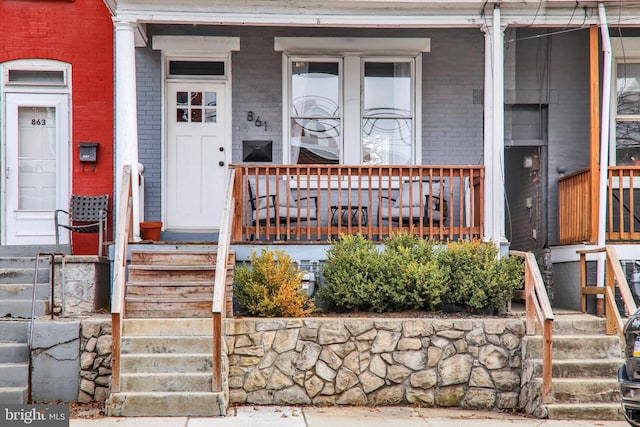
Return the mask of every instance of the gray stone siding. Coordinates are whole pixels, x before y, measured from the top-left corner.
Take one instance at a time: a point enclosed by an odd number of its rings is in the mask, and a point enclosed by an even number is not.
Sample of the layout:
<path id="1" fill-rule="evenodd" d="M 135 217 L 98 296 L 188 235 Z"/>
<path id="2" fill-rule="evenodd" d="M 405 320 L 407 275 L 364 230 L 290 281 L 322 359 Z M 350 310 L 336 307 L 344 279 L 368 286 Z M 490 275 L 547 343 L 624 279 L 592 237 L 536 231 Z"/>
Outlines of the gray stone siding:
<path id="1" fill-rule="evenodd" d="M 77 400 L 82 403 L 93 401 L 104 402 L 108 398 L 110 391 L 111 375 L 112 329 L 110 315 L 102 318 L 96 317 L 80 321 L 80 382 Z"/>
<path id="2" fill-rule="evenodd" d="M 224 325 L 228 352 L 230 403 L 244 404 L 383 405 L 414 404 L 418 405 L 483 409 L 520 409 L 522 405 L 519 400 L 522 365 L 521 343 L 525 333 L 524 321 L 520 319 L 403 319 L 307 318 L 303 319 L 227 319 Z"/>

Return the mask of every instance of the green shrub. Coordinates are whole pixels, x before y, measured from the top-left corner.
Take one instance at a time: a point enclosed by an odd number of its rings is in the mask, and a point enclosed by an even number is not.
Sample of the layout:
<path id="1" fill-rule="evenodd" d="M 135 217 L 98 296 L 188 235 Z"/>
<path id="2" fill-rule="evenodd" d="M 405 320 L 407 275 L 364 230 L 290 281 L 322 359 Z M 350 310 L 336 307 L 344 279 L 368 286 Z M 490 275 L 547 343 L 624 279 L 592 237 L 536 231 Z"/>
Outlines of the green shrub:
<path id="1" fill-rule="evenodd" d="M 372 242 L 361 236 L 342 235 L 339 241 L 333 243 L 327 252 L 327 260 L 323 267 L 324 286 L 319 289 L 318 297 L 323 301 L 338 308 L 355 309 L 370 309 L 372 305 L 372 298 L 381 269 L 378 251 Z"/>
<path id="2" fill-rule="evenodd" d="M 379 312 L 412 309 L 436 309 L 448 288 L 448 274 L 446 269 L 439 268 L 433 242 L 420 240 L 406 233 L 386 240 L 383 251 L 379 251 L 373 244 L 362 236 L 353 236 L 343 235 L 339 241 L 334 243 L 327 253 L 327 260 L 323 270 L 325 285 L 319 290 L 319 299 L 338 308 L 375 311 Z"/>
<path id="3" fill-rule="evenodd" d="M 523 279 L 523 266 L 522 259 L 518 257 L 508 257 L 498 258 L 498 248 L 492 244 L 473 240 L 447 243 L 447 250 L 439 253 L 439 259 L 440 265 L 449 269 L 452 286 L 451 291 L 446 298 L 446 302 L 464 305 L 473 310 L 497 309 L 511 297 L 513 290 L 521 287 Z"/>
<path id="4" fill-rule="evenodd" d="M 259 257 L 253 250 L 250 257 L 251 268 L 246 266 L 237 270 L 235 274 L 235 295 L 242 306 L 253 316 L 268 317 L 299 317 L 307 315 L 315 310 L 314 301 L 302 292 L 301 285 L 302 278 L 304 273 L 297 268 L 289 256 L 283 251 L 279 250 L 271 251 L 263 249 Z"/>

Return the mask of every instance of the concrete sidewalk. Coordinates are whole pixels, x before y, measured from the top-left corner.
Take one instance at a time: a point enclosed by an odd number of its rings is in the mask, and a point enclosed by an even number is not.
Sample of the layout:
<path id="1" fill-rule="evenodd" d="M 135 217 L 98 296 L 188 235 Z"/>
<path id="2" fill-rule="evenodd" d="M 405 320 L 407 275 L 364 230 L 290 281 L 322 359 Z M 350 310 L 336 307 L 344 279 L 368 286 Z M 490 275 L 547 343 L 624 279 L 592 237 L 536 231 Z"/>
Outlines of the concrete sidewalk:
<path id="1" fill-rule="evenodd" d="M 272 406 L 243 406 L 229 409 L 234 414 L 223 418 L 175 417 L 135 417 L 121 418 L 71 419 L 70 427 L 293 427 L 462 427 L 495 427 L 518 426 L 571 427 L 628 427 L 627 423 L 623 421 L 565 420 L 542 420 L 493 412 L 435 408 L 391 407 L 294 407 Z"/>

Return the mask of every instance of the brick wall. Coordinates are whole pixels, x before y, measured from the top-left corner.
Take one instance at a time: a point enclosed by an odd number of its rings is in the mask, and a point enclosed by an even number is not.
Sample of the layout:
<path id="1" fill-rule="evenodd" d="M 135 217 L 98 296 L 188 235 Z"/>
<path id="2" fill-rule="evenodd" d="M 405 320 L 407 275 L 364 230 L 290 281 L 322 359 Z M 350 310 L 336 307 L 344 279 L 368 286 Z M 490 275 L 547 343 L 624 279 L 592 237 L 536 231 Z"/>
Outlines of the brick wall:
<path id="1" fill-rule="evenodd" d="M 72 65 L 71 86 L 72 90 L 71 103 L 72 192 L 82 194 L 113 194 L 113 157 L 114 113 L 113 92 L 113 26 L 108 10 L 102 1 L 90 0 L 71 1 L 0 1 L 0 62 L 22 59 L 45 59 L 62 61 Z M 95 141 L 100 143 L 95 173 L 91 168 L 82 169 L 78 157 L 78 143 L 82 141 Z M 74 235 L 74 251 L 81 254 L 95 254 L 97 235 Z"/>

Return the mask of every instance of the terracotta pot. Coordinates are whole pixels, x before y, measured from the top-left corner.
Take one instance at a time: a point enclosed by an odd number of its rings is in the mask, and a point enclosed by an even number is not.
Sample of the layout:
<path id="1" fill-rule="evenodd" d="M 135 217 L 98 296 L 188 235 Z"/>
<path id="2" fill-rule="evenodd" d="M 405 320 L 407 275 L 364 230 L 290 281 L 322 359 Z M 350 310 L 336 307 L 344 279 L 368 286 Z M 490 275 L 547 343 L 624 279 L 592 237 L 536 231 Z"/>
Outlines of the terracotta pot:
<path id="1" fill-rule="evenodd" d="M 141 222 L 140 225 L 141 236 L 143 240 L 159 241 L 162 225 L 162 221 L 148 221 L 146 222 Z"/>

